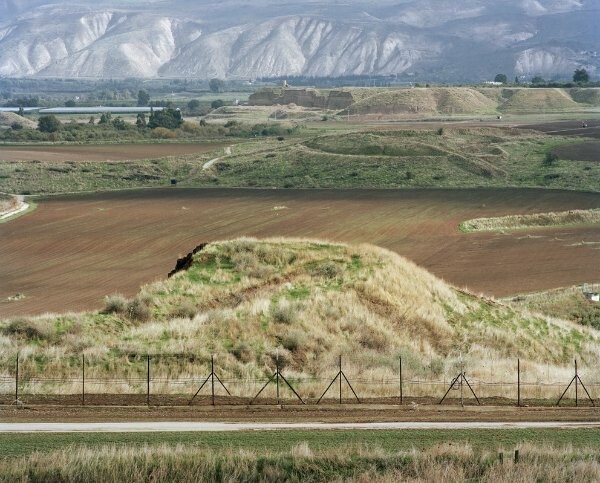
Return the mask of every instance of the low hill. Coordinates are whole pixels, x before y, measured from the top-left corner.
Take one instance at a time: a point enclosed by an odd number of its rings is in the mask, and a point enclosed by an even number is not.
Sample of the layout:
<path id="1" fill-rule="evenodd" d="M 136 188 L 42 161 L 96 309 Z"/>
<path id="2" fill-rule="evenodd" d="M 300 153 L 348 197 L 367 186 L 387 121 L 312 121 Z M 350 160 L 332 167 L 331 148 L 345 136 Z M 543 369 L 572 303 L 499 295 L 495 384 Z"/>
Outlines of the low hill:
<path id="1" fill-rule="evenodd" d="M 566 90 L 562 89 L 503 89 L 502 95 L 505 100 L 499 108 L 504 112 L 509 113 L 550 111 L 569 110 L 575 109 L 581 107 L 569 94 Z"/>
<path id="2" fill-rule="evenodd" d="M 600 106 L 600 89 L 596 88 L 576 88 L 569 91 L 571 96 L 574 101 L 579 103 L 586 104 L 597 107 Z"/>
<path id="3" fill-rule="evenodd" d="M 403 89 L 387 89 L 375 90 L 371 96 L 363 94 L 364 98 L 358 99 L 350 108 L 351 114 L 375 114 L 379 113 L 386 114 L 421 114 L 434 115 L 439 114 L 490 113 L 495 111 L 497 104 L 493 101 L 476 90 L 471 88 L 464 88 L 455 87 L 451 88 L 425 88 Z"/>
<path id="4" fill-rule="evenodd" d="M 104 312 L 13 319 L 0 322 L 1 345 L 0 367 L 6 372 L 19 349 L 23 374 L 65 375 L 75 370 L 84 353 L 91 372 L 109 369 L 111 378 L 136 378 L 145 371 L 144 354 L 193 355 L 202 362 L 183 361 L 175 368 L 164 365 L 156 369 L 156 378 L 179 371 L 190 375 L 206 368 L 212 352 L 218 354 L 221 376 L 256 379 L 272 372 L 277 356 L 290 378 L 315 378 L 334 366 L 339 354 L 347 356 L 347 375 L 372 379 L 383 378 L 395 374 L 399 354 L 403 356 L 407 370 L 416 375 L 453 376 L 462 355 L 473 377 L 489 374 L 486 364 L 491 362 L 499 375 L 512 371 L 517 356 L 532 378 L 538 371 L 552 366 L 554 375 L 567 373 L 564 367 L 576 355 L 584 364 L 597 360 L 600 333 L 574 324 L 533 314 L 453 288 L 407 260 L 387 250 L 368 245 L 352 246 L 315 241 L 271 239 L 267 240 L 243 239 L 204 245 L 178 263 L 179 270 L 171 278 L 146 285 L 132 301 L 109 296 Z"/>
<path id="5" fill-rule="evenodd" d="M 17 114 L 12 112 L 0 112 L 0 127 L 11 127 L 15 124 L 19 125 L 23 128 L 28 128 L 35 129 L 38 125 L 33 121 Z"/>
<path id="6" fill-rule="evenodd" d="M 479 115 L 502 113 L 524 113 L 567 110 L 567 111 L 600 106 L 600 88 L 574 88 L 570 89 L 552 88 L 531 88 L 493 87 L 487 88 L 465 87 L 429 87 L 427 88 L 352 88 L 344 90 L 323 90 L 295 88 L 289 89 L 263 89 L 250 96 L 249 104 L 260 106 L 286 105 L 292 103 L 302 107 L 341 110 L 340 114 L 347 114 L 349 110 L 352 115 L 399 115 L 415 117 L 462 114 Z"/>

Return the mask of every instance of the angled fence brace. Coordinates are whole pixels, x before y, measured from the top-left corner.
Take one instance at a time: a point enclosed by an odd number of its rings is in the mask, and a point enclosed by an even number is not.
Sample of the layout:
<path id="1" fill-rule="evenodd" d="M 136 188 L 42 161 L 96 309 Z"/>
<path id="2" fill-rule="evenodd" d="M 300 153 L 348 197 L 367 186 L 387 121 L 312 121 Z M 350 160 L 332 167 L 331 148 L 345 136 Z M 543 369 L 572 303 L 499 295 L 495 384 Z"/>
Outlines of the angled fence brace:
<path id="1" fill-rule="evenodd" d="M 209 380 L 211 380 L 211 403 L 214 407 L 215 403 L 215 378 L 222 387 L 223 387 L 229 396 L 231 396 L 231 394 L 227 388 L 217 375 L 214 370 L 214 355 L 211 354 L 211 372 L 200 386 L 199 388 L 189 402 L 188 405 L 191 405 L 194 400 L 199 393 Z"/>
<path id="2" fill-rule="evenodd" d="M 280 370 L 279 365 L 278 355 L 277 354 L 276 363 L 276 371 L 268 380 L 265 384 L 254 397 L 250 402 L 251 405 L 270 383 L 275 379 L 276 383 L 277 404 L 280 405 L 280 391 L 279 389 L 280 383 L 279 384 L 280 377 L 302 404 L 306 404 L 303 400 L 288 381 L 284 377 Z"/>
<path id="3" fill-rule="evenodd" d="M 439 403 L 441 405 L 449 393 L 453 388 L 460 381 L 461 392 L 462 390 L 462 386 L 464 382 L 468 387 L 475 398 L 478 404 L 481 405 L 481 403 L 471 386 L 468 380 L 464 371 L 461 371 L 452 381 L 448 389 Z M 461 405 L 462 403 L 462 391 L 461 393 Z"/>
<path id="4" fill-rule="evenodd" d="M 339 378 L 339 404 L 342 404 L 342 379 L 344 379 L 351 390 L 358 403 L 360 403 L 360 400 L 357 395 L 348 379 L 342 369 L 342 357 L 340 354 L 339 359 L 339 370 L 338 372 L 318 400 L 316 404 L 319 404 L 322 399 L 337 379 Z"/>
<path id="5" fill-rule="evenodd" d="M 576 408 L 578 405 L 578 383 L 581 385 L 590 401 L 593 407 L 595 404 L 593 400 L 583 382 L 578 374 L 577 360 L 574 361 L 575 372 L 574 376 L 571 380 L 566 388 L 560 397 L 556 404 L 558 406 L 572 384 L 575 383 L 575 402 Z"/>

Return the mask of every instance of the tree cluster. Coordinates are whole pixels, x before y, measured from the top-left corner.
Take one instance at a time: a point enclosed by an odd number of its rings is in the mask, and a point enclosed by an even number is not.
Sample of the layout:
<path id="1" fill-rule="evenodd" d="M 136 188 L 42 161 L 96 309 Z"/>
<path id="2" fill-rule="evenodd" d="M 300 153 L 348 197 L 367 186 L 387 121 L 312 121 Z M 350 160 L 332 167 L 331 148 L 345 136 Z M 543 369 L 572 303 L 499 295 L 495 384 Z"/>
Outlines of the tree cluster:
<path id="1" fill-rule="evenodd" d="M 160 127 L 170 129 L 176 129 L 180 127 L 183 123 L 183 119 L 180 110 L 171 108 L 166 108 L 159 111 L 152 111 L 148 120 L 147 127 L 154 129 Z"/>

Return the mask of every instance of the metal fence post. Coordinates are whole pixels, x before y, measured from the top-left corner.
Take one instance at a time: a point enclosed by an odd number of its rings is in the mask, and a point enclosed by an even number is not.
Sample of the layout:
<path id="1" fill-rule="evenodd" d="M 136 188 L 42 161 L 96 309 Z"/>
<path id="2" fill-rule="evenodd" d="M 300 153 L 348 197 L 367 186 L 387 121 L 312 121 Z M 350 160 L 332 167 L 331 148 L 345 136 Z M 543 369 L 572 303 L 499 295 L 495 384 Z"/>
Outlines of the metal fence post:
<path id="1" fill-rule="evenodd" d="M 342 370 L 342 357 L 340 353 L 339 358 L 339 369 L 340 373 L 339 380 L 339 403 L 341 406 L 342 402 L 342 374 L 341 376 Z"/>
<path id="2" fill-rule="evenodd" d="M 402 406 L 403 402 L 403 387 L 402 368 L 402 358 L 400 355 L 399 360 L 399 377 L 400 387 L 399 385 L 400 391 L 400 403 Z"/>
<path id="3" fill-rule="evenodd" d="M 215 406 L 215 397 L 214 378 L 215 375 L 214 370 L 214 356 L 215 355 L 211 354 L 211 388 L 212 406 Z"/>
<path id="4" fill-rule="evenodd" d="M 521 405 L 521 401 L 520 382 L 520 359 L 518 359 L 517 362 L 517 389 L 518 395 L 517 393 L 518 399 L 518 407 L 522 406 Z"/>
<path id="5" fill-rule="evenodd" d="M 82 405 L 85 406 L 85 354 L 82 354 Z"/>
<path id="6" fill-rule="evenodd" d="M 576 408 L 578 405 L 578 378 L 579 380 L 578 373 L 577 361 L 576 358 L 574 362 L 575 366 L 575 402 Z"/>
<path id="7" fill-rule="evenodd" d="M 17 404 L 18 406 L 19 398 L 19 354 L 17 351 L 16 360 L 15 381 L 15 404 Z"/>
<path id="8" fill-rule="evenodd" d="M 277 350 L 276 361 L 276 390 L 277 400 L 277 404 L 280 404 L 280 400 L 279 383 L 279 361 L 278 352 Z"/>
<path id="9" fill-rule="evenodd" d="M 148 353 L 147 358 L 147 406 L 151 405 L 150 404 L 150 356 Z"/>

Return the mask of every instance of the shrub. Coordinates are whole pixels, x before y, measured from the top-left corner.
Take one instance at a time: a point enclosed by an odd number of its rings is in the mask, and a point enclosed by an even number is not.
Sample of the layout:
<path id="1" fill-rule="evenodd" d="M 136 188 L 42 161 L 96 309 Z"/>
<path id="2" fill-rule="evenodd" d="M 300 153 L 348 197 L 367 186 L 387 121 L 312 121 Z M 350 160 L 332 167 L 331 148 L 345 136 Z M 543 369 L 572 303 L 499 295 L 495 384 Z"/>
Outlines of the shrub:
<path id="1" fill-rule="evenodd" d="M 165 139 L 172 139 L 177 138 L 177 134 L 173 131 L 169 129 L 161 127 L 160 127 L 153 129 L 153 130 L 151 134 L 152 138 Z"/>
<path id="2" fill-rule="evenodd" d="M 274 321 L 279 323 L 288 324 L 292 324 L 296 319 L 297 315 L 295 307 L 287 300 L 282 300 L 272 307 L 271 312 Z"/>
<path id="3" fill-rule="evenodd" d="M 192 302 L 188 300 L 183 300 L 178 306 L 174 308 L 171 314 L 173 317 L 186 318 L 191 319 L 195 317 L 198 311 L 196 306 Z"/>
<path id="4" fill-rule="evenodd" d="M 57 131 L 61 128 L 61 123 L 57 117 L 53 115 L 49 115 L 47 116 L 41 116 L 38 120 L 38 129 L 40 132 L 53 133 Z"/>
<path id="5" fill-rule="evenodd" d="M 138 296 L 129 303 L 127 307 L 127 311 L 130 319 L 142 322 L 148 321 L 151 317 L 152 313 L 151 314 L 150 304 L 149 300 Z"/>
<path id="6" fill-rule="evenodd" d="M 558 156 L 554 153 L 552 152 L 548 152 L 546 155 L 545 159 L 543 164 L 546 166 L 550 166 L 554 165 L 557 160 L 558 160 Z"/>
<path id="7" fill-rule="evenodd" d="M 319 276 L 332 279 L 337 278 L 343 272 L 340 266 L 334 262 L 328 261 L 315 267 L 312 271 L 313 274 Z"/>
<path id="8" fill-rule="evenodd" d="M 252 351 L 248 345 L 243 342 L 239 342 L 235 347 L 231 349 L 231 352 L 237 360 L 244 363 L 248 363 L 252 361 L 254 355 Z"/>
<path id="9" fill-rule="evenodd" d="M 113 294 L 105 298 L 105 306 L 102 312 L 106 314 L 123 313 L 127 310 L 127 299 L 120 294 Z"/>
<path id="10" fill-rule="evenodd" d="M 40 324 L 33 320 L 25 318 L 17 318 L 9 321 L 8 325 L 3 328 L 3 334 L 8 335 L 24 337 L 28 339 L 47 339 L 49 335 L 48 331 L 44 328 L 40 326 Z"/>
<path id="11" fill-rule="evenodd" d="M 283 338 L 282 342 L 282 346 L 286 349 L 291 352 L 297 352 L 304 344 L 306 340 L 306 336 L 303 332 L 296 330 L 290 332 Z"/>
<path id="12" fill-rule="evenodd" d="M 14 130 L 19 130 L 23 129 L 23 125 L 18 122 L 13 122 L 10 127 Z"/>
<path id="13" fill-rule="evenodd" d="M 199 134 L 201 131 L 201 127 L 198 125 L 194 123 L 187 121 L 182 124 L 182 130 L 187 133 L 194 134 Z"/>
<path id="14" fill-rule="evenodd" d="M 127 126 L 125 122 L 122 118 L 118 117 L 116 119 L 112 120 L 112 122 L 111 123 L 114 128 L 118 130 L 124 130 L 128 127 Z"/>
<path id="15" fill-rule="evenodd" d="M 361 324 L 359 328 L 358 340 L 361 345 L 366 348 L 378 351 L 382 351 L 386 350 L 389 346 L 389 339 L 387 335 L 381 331 L 377 329 L 364 324 Z"/>
<path id="16" fill-rule="evenodd" d="M 106 112 L 108 113 L 103 113 L 101 116 L 98 124 L 108 124 L 111 120 L 112 116 L 110 112 Z"/>

